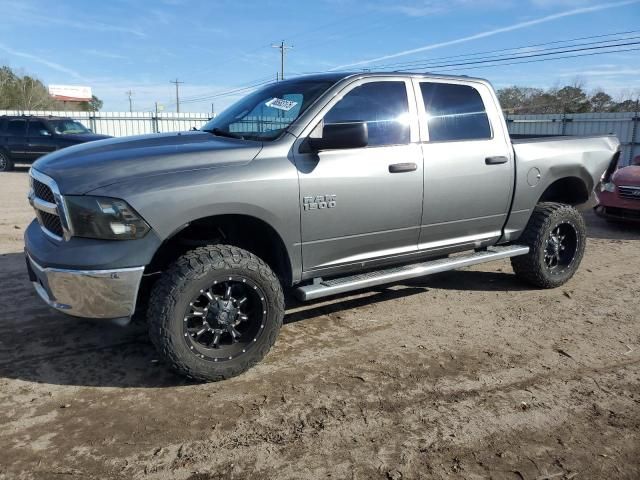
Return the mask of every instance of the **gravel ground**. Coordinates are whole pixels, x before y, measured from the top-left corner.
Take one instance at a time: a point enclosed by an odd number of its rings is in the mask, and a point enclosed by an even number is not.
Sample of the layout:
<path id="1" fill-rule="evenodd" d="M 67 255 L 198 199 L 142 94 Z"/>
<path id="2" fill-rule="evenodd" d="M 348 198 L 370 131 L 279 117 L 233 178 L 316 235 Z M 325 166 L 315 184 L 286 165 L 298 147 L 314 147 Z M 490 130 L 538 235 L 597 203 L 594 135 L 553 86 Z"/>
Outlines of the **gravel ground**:
<path id="1" fill-rule="evenodd" d="M 264 362 L 240 377 L 216 384 L 192 384 L 167 371 L 158 360 L 141 324 L 125 328 L 74 319 L 52 312 L 37 298 L 25 275 L 21 235 L 33 215 L 26 201 L 26 170 L 0 175 L 0 479 L 205 479 L 317 478 L 384 479 L 443 478 L 553 479 L 640 479 L 640 228 L 610 226 L 586 211 L 589 233 L 586 257 L 576 277 L 557 290 L 536 290 L 517 282 L 507 261 L 424 278 L 401 285 L 304 305 L 290 304 L 280 338 Z"/>

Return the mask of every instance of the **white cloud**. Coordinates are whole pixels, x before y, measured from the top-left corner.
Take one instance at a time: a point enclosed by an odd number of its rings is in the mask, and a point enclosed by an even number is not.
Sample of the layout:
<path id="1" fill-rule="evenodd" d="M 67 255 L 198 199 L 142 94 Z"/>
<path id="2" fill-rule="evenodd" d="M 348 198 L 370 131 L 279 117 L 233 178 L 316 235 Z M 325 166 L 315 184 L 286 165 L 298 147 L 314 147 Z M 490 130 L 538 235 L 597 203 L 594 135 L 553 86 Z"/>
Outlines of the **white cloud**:
<path id="1" fill-rule="evenodd" d="M 79 73 L 58 63 L 53 62 L 37 55 L 21 51 L 16 50 L 4 44 L 0 44 L 0 50 L 5 52 L 11 56 L 23 58 L 46 66 L 52 69 L 60 72 L 87 83 L 88 79 Z"/>
<path id="2" fill-rule="evenodd" d="M 112 59 L 124 59 L 128 58 L 123 55 L 107 51 L 100 50 L 94 49 L 84 49 L 80 51 L 86 55 Z"/>
<path id="3" fill-rule="evenodd" d="M 338 70 L 365 65 L 423 52 L 480 39 L 545 23 L 568 17 L 596 12 L 607 9 L 639 3 L 640 0 L 627 0 L 619 2 L 602 4 L 579 8 L 553 14 L 527 21 L 517 23 L 503 27 L 482 32 L 452 40 L 431 44 L 416 48 L 402 51 L 373 58 L 354 62 L 338 66 L 330 70 Z"/>
<path id="4" fill-rule="evenodd" d="M 445 13 L 455 9 L 464 8 L 484 9 L 494 7 L 504 7 L 506 3 L 510 3 L 503 0 L 408 0 L 410 1 L 405 0 L 393 3 L 385 2 L 381 5 L 374 5 L 373 9 L 389 12 L 395 12 L 414 17 L 418 17 Z"/>
<path id="5" fill-rule="evenodd" d="M 531 0 L 531 3 L 536 7 L 545 8 L 568 7 L 577 7 L 594 4 L 596 2 L 593 0 Z"/>
<path id="6" fill-rule="evenodd" d="M 100 32 L 123 33 L 140 37 L 146 37 L 145 33 L 137 28 L 103 22 L 94 18 L 79 15 L 77 11 L 71 12 L 66 12 L 57 10 L 49 12 L 52 6 L 48 3 L 44 6 L 30 3 L 25 0 L 19 1 L 8 1 L 2 8 L 2 21 L 7 24 L 22 25 L 28 28 L 32 28 L 35 26 L 57 26 L 83 30 L 88 30 L 94 32 Z"/>

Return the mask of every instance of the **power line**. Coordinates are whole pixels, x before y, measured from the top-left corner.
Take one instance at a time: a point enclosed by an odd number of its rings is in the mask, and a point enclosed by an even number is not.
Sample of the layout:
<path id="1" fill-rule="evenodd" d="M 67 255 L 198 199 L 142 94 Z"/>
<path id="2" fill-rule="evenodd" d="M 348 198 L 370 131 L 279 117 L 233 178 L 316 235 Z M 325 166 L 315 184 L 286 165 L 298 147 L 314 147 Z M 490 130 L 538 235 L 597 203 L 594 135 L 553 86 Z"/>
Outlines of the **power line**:
<path id="1" fill-rule="evenodd" d="M 284 80 L 284 63 L 287 49 L 292 49 L 295 47 L 285 45 L 285 43 L 283 39 L 280 44 L 281 45 L 276 45 L 272 44 L 271 47 L 274 48 L 278 48 L 280 51 L 281 61 L 280 80 Z"/>
<path id="2" fill-rule="evenodd" d="M 274 82 L 271 76 L 269 80 L 259 82 L 229 90 L 215 93 L 215 94 L 200 97 L 192 98 L 189 100 L 183 101 L 183 103 L 190 103 L 199 102 L 232 95 L 256 88 L 257 87 L 269 84 Z"/>
<path id="3" fill-rule="evenodd" d="M 560 54 L 593 50 L 606 49 L 640 44 L 639 40 L 632 42 L 627 42 L 608 45 L 594 46 L 579 48 L 573 48 L 561 50 L 555 49 L 550 49 L 544 50 L 539 53 L 525 54 L 520 54 L 512 56 L 504 56 L 486 57 L 483 59 L 454 63 L 445 63 L 441 64 L 425 63 L 418 65 L 413 65 L 411 69 L 437 68 L 471 65 L 512 60 L 517 59 L 540 57 Z M 398 69 L 395 71 L 406 71 L 410 69 Z M 559 50 L 557 51 L 549 51 L 551 50 Z"/>
<path id="4" fill-rule="evenodd" d="M 630 31 L 618 32 L 614 33 L 581 37 L 564 40 L 559 40 L 548 42 L 533 44 L 519 46 L 506 49 L 498 49 L 457 55 L 427 58 L 406 62 L 384 64 L 384 68 L 401 67 L 416 64 L 420 64 L 426 61 L 449 60 L 468 57 L 475 57 L 479 55 L 483 55 L 497 53 L 502 53 L 550 45 L 575 42 L 583 40 L 590 40 L 607 37 L 635 34 L 640 32 L 640 30 L 632 30 Z M 600 43 L 618 41 L 627 39 L 621 38 L 620 39 L 602 40 L 593 44 Z M 371 69 L 381 68 L 374 64 Z M 588 45 L 591 43 L 585 43 L 582 45 Z M 558 48 L 568 47 L 568 45 Z M 579 44 L 573 46 L 579 46 Z"/>
<path id="5" fill-rule="evenodd" d="M 175 81 L 171 81 L 168 83 L 172 83 L 175 84 L 176 98 L 176 112 L 180 114 L 180 109 L 179 90 L 179 85 L 184 83 L 184 81 L 179 81 L 177 77 Z"/>
<path id="6" fill-rule="evenodd" d="M 584 54 L 568 55 L 552 58 L 547 58 L 512 62 L 506 63 L 501 63 L 489 65 L 483 65 L 467 67 L 457 67 L 451 68 L 443 67 L 450 71 L 465 70 L 470 69 L 487 68 L 499 66 L 504 66 L 520 64 L 535 63 L 547 61 L 562 60 L 562 59 L 571 58 L 585 57 L 615 53 L 634 51 L 640 50 L 640 47 L 636 48 L 631 48 L 614 50 L 603 52 L 593 52 Z"/>
<path id="7" fill-rule="evenodd" d="M 212 91 L 209 93 L 201 93 L 201 94 L 184 97 L 182 97 L 181 103 L 187 103 L 192 100 L 206 100 L 217 95 L 227 91 Z M 269 75 L 256 79 L 251 80 L 246 83 L 244 83 L 232 88 L 233 89 L 241 88 L 262 82 L 269 82 L 273 81 L 273 76 Z"/>
<path id="8" fill-rule="evenodd" d="M 503 52 L 516 52 L 520 50 L 548 45 L 564 44 L 578 41 L 632 34 L 640 32 L 640 30 L 630 31 L 581 37 L 567 40 L 560 40 L 517 47 L 465 54 L 446 57 L 439 57 L 408 62 L 401 64 L 397 63 L 377 66 L 381 69 L 387 69 L 397 66 L 412 65 L 414 69 L 435 68 L 440 68 L 450 71 L 483 68 L 557 60 L 569 58 L 584 57 L 614 53 L 640 50 L 637 48 L 622 49 L 618 47 L 638 45 L 640 42 L 624 42 L 628 40 L 633 40 L 640 37 L 619 38 L 585 43 L 574 45 L 564 45 L 550 48 L 518 53 L 497 55 L 485 57 L 477 57 L 481 55 Z M 270 76 L 265 79 L 257 79 L 246 85 L 228 90 L 200 96 L 188 97 L 181 103 L 192 103 L 239 94 L 273 82 L 272 76 Z M 177 80 L 170 82 L 176 84 L 176 105 L 179 109 L 178 84 L 184 83 Z M 471 60 L 451 63 L 445 60 L 466 58 Z M 273 45 L 274 48 L 291 48 L 282 41 L 280 45 Z M 566 55 L 568 53 L 580 52 L 589 51 L 589 53 Z M 308 72 L 303 73 L 324 73 L 326 71 Z M 440 59 L 442 63 L 433 63 Z M 601 49 L 607 51 L 592 51 Z M 598 45 L 603 43 L 609 43 L 606 45 Z"/>

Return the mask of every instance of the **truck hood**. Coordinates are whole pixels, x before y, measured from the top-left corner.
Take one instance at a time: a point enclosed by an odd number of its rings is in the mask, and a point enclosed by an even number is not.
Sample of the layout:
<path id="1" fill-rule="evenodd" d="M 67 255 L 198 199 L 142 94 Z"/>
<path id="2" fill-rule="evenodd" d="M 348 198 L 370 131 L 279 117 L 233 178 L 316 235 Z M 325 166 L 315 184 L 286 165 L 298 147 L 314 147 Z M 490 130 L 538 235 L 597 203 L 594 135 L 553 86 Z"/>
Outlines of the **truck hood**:
<path id="1" fill-rule="evenodd" d="M 262 148 L 262 143 L 214 136 L 206 132 L 194 131 L 188 132 L 115 138 L 80 144 L 48 154 L 35 162 L 33 168 L 53 178 L 63 194 L 84 194 L 94 189 L 138 177 L 175 173 L 180 171 L 220 167 L 251 162 Z"/>
<path id="2" fill-rule="evenodd" d="M 612 181 L 617 185 L 640 186 L 640 166 L 627 166 L 616 171 L 612 177 Z"/>

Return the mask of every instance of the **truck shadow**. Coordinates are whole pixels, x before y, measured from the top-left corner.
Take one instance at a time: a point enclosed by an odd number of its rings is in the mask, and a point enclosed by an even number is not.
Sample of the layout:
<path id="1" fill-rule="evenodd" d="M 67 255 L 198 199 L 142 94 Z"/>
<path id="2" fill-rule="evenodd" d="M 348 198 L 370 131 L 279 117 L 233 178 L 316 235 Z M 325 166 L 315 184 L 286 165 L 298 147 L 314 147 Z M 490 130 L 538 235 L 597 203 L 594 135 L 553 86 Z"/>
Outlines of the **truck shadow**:
<path id="1" fill-rule="evenodd" d="M 9 378 L 45 384 L 103 387 L 140 388 L 157 388 L 190 385 L 190 381 L 170 371 L 160 362 L 153 346 L 148 338 L 146 325 L 142 322 L 133 322 L 124 328 L 105 321 L 86 320 L 67 316 L 51 310 L 37 297 L 27 277 L 22 253 L 0 254 L 0 271 L 4 272 L 0 279 L 0 378 Z M 295 309 L 303 306 L 291 299 L 288 304 L 284 324 L 302 321 L 326 314 L 392 300 L 423 292 L 424 288 L 411 287 L 398 290 L 388 289 L 367 292 L 367 297 L 332 298 L 329 305 L 322 305 L 318 302 L 304 305 L 302 310 Z"/>
<path id="2" fill-rule="evenodd" d="M 622 222 L 610 222 L 596 215 L 590 208 L 589 210 L 583 210 L 582 213 L 587 224 L 587 234 L 589 238 L 612 240 L 640 240 L 640 223 Z"/>

